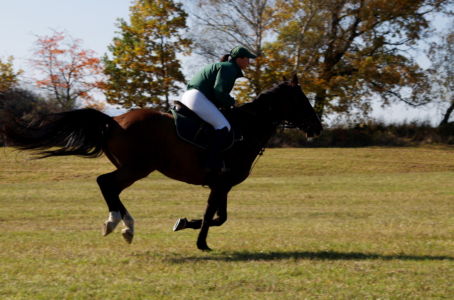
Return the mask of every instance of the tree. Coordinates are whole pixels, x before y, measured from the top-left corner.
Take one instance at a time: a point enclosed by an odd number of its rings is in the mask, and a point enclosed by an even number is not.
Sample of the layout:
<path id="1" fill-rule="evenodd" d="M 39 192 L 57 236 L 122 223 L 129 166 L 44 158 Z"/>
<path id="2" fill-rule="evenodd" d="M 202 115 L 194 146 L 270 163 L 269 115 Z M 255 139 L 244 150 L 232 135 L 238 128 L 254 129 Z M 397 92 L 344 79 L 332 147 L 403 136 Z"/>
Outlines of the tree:
<path id="1" fill-rule="evenodd" d="M 431 99 L 426 98 L 424 92 L 428 87 L 427 76 L 406 51 L 423 37 L 429 27 L 428 14 L 439 11 L 446 10 L 449 0 L 403 0 L 399 1 L 371 0 L 277 0 L 276 5 L 279 9 L 275 26 L 279 28 L 277 40 L 266 47 L 265 55 L 270 57 L 271 74 L 287 73 L 296 71 L 303 75 L 303 88 L 313 95 L 316 110 L 320 117 L 331 112 L 349 113 L 355 108 L 367 113 L 370 109 L 370 99 L 374 96 L 380 96 L 384 104 L 399 100 L 415 106 L 425 104 Z"/>
<path id="2" fill-rule="evenodd" d="M 52 104 L 47 102 L 34 92 L 24 89 L 19 86 L 19 77 L 23 72 L 22 70 L 14 71 L 13 64 L 13 57 L 9 57 L 4 63 L 0 58 L 0 128 L 12 114 L 15 117 L 30 121 L 43 114 L 48 113 L 54 110 Z M 2 143 L 2 138 L 0 135 L 0 146 Z"/>
<path id="3" fill-rule="evenodd" d="M 5 92 L 17 86 L 19 81 L 19 76 L 24 72 L 21 70 L 15 72 L 13 66 L 13 60 L 14 60 L 12 56 L 9 56 L 5 62 L 3 62 L 0 58 L 0 93 Z"/>
<path id="4" fill-rule="evenodd" d="M 454 109 L 454 30 L 451 25 L 449 32 L 448 30 L 445 35 L 443 35 L 440 42 L 433 42 L 430 47 L 428 55 L 432 63 L 430 70 L 429 68 L 431 83 L 432 83 L 431 88 L 429 91 L 429 95 L 438 101 L 440 106 L 446 106 L 442 119 L 439 125 L 442 126 L 448 124 L 450 118 Z"/>
<path id="5" fill-rule="evenodd" d="M 59 105 L 62 110 L 68 110 L 73 109 L 76 105 L 76 100 L 80 99 L 84 101 L 86 105 L 101 108 L 103 106 L 96 102 L 92 93 L 103 85 L 102 66 L 100 59 L 96 57 L 94 51 L 81 48 L 81 40 L 75 39 L 64 33 L 55 31 L 49 36 L 38 36 L 35 48 L 35 57 L 32 61 L 35 68 L 39 71 L 36 82 L 37 86 L 47 92 L 52 99 Z"/>
<path id="6" fill-rule="evenodd" d="M 0 128 L 12 118 L 22 119 L 28 123 L 33 121 L 42 119 L 43 115 L 58 111 L 53 104 L 45 100 L 35 92 L 14 86 L 5 91 L 0 92 Z M 0 145 L 2 145 L 4 141 L 0 133 Z"/>
<path id="7" fill-rule="evenodd" d="M 177 57 L 177 53 L 189 54 L 191 41 L 183 37 L 183 32 L 186 27 L 186 13 L 182 10 L 182 5 L 170 0 L 135 0 L 131 7 L 130 24 L 120 18 L 118 25 L 120 36 L 114 38 L 113 43 L 108 47 L 112 57 L 106 55 L 103 60 L 105 64 L 105 73 L 108 78 L 105 88 L 105 92 L 109 103 L 119 104 L 127 108 L 134 106 L 144 107 L 150 105 L 157 107 L 168 109 L 170 105 L 170 96 L 177 93 L 181 89 L 179 84 L 185 84 L 185 79 L 181 71 L 181 65 Z"/>
<path id="8" fill-rule="evenodd" d="M 41 97 L 34 92 L 25 89 L 19 88 L 12 88 L 4 92 L 0 93 L 0 111 L 7 111 L 8 113 L 12 113 L 15 117 L 30 120 L 34 118 L 42 112 L 47 112 L 51 111 L 52 107 L 45 102 Z M 0 119 L 0 125 L 2 120 Z"/>
<path id="9" fill-rule="evenodd" d="M 239 84 L 237 100 L 244 101 L 256 96 L 265 88 L 262 78 L 266 64 L 266 57 L 262 56 L 264 42 L 268 34 L 271 33 L 273 17 L 274 13 L 271 0 L 198 0 L 193 10 L 194 22 L 192 33 L 196 51 L 203 56 L 218 60 L 221 55 L 229 52 L 235 46 L 241 45 L 246 47 L 258 56 L 245 74 L 250 81 L 249 85 L 242 83 Z"/>

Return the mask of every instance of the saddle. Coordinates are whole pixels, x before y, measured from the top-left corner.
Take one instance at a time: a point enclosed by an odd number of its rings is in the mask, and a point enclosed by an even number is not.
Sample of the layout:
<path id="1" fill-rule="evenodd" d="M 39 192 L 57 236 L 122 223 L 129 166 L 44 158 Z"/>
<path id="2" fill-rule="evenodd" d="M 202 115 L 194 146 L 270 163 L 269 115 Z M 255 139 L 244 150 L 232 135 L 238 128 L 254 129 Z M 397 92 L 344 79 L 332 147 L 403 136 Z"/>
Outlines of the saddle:
<path id="1" fill-rule="evenodd" d="M 175 121 L 176 131 L 179 138 L 202 149 L 206 150 L 209 146 L 215 130 L 211 125 L 203 120 L 194 112 L 179 101 L 174 101 L 174 107 L 170 109 Z M 231 129 L 223 145 L 223 151 L 231 148 L 236 141 L 242 140 L 242 136 L 235 133 L 239 130 Z M 241 138 L 236 138 L 237 135 Z"/>

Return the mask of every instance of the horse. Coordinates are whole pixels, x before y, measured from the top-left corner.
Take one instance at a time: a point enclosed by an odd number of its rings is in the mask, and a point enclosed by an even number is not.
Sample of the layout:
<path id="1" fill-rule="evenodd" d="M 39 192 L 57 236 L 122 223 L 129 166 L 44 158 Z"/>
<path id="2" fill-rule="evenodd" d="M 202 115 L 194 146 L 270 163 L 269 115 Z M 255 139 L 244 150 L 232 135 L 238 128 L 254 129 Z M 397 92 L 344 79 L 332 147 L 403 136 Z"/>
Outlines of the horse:
<path id="1" fill-rule="evenodd" d="M 103 225 L 103 235 L 108 236 L 122 220 L 124 227 L 121 233 L 126 242 L 131 243 L 134 235 L 134 219 L 120 200 L 120 193 L 135 182 L 145 177 L 155 170 L 170 178 L 195 185 L 208 186 L 210 191 L 203 219 L 188 220 L 184 218 L 178 219 L 173 231 L 189 228 L 200 229 L 196 244 L 199 250 L 210 251 L 207 242 L 208 231 L 211 226 L 221 226 L 227 219 L 227 196 L 232 187 L 244 181 L 249 175 L 254 162 L 281 123 L 285 123 L 304 131 L 309 138 L 319 135 L 322 130 L 321 122 L 299 84 L 296 74 L 291 81 L 285 80 L 259 95 L 251 102 L 234 107 L 226 115 L 235 121 L 235 125 L 241 132 L 242 138 L 222 154 L 227 169 L 218 174 L 207 173 L 204 163 L 205 151 L 179 138 L 177 134 L 172 114 L 152 109 L 135 109 L 115 117 L 111 117 L 98 110 L 87 108 L 48 115 L 37 122 L 30 124 L 9 120 L 0 130 L 12 146 L 20 150 L 34 150 L 39 158 L 74 155 L 92 158 L 105 154 L 112 164 L 116 167 L 115 171 L 97 177 L 97 182 L 108 207 L 109 213 L 108 218 Z"/>

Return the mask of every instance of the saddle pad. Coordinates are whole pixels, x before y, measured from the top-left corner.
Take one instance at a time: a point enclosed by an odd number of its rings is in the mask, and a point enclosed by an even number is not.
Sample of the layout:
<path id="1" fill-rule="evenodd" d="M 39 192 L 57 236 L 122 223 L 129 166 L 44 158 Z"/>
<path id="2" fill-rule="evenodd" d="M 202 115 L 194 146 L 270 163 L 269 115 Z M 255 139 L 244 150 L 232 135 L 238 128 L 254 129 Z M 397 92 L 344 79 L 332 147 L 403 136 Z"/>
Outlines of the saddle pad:
<path id="1" fill-rule="evenodd" d="M 170 109 L 175 121 L 176 131 L 179 138 L 200 148 L 206 150 L 208 146 L 214 132 L 214 128 L 209 124 L 205 122 L 196 115 L 193 112 L 186 108 L 181 109 L 181 106 L 179 110 L 175 109 Z M 228 149 L 233 145 L 234 137 L 233 139 L 234 134 L 229 134 L 228 139 L 225 144 L 224 150 Z M 189 110 L 189 113 L 184 111 Z"/>

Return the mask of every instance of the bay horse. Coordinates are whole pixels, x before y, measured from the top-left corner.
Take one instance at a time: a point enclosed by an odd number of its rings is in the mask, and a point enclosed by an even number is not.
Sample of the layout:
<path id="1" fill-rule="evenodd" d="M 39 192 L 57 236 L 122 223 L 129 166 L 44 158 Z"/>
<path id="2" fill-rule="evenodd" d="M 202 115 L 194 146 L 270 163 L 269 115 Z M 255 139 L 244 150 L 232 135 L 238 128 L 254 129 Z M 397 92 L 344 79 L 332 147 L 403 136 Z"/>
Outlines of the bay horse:
<path id="1" fill-rule="evenodd" d="M 109 210 L 109 215 L 103 226 L 103 236 L 110 234 L 122 220 L 124 225 L 122 235 L 127 242 L 131 244 L 134 234 L 134 220 L 119 198 L 120 193 L 136 181 L 145 177 L 156 170 L 171 178 L 191 184 L 208 186 L 210 190 L 207 206 L 203 218 L 194 220 L 180 219 L 175 226 L 174 231 L 187 228 L 200 229 L 197 240 L 197 247 L 201 250 L 210 251 L 206 241 L 210 226 L 221 226 L 227 219 L 227 196 L 232 187 L 240 183 L 246 179 L 256 158 L 261 152 L 279 125 L 285 122 L 301 129 L 310 137 L 319 135 L 322 129 L 322 125 L 313 108 L 298 83 L 296 74 L 291 81 L 284 81 L 259 95 L 254 101 L 233 108 L 227 115 L 236 120 L 236 125 L 244 137 L 224 153 L 225 164 L 229 169 L 214 177 L 209 175 L 203 166 L 205 152 L 199 148 L 180 139 L 177 135 L 172 114 L 150 109 L 136 109 L 115 117 L 111 117 L 97 110 L 91 109 L 82 109 L 49 115 L 38 122 L 26 124 L 10 120 L 0 129 L 7 141 L 17 148 L 23 150 L 39 150 L 40 157 L 75 155 L 86 157 L 97 157 L 104 153 L 117 169 L 112 172 L 101 175 L 96 179 Z"/>

